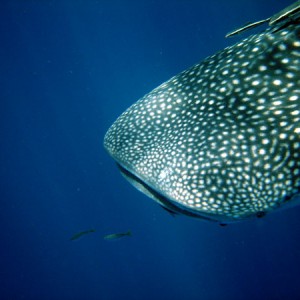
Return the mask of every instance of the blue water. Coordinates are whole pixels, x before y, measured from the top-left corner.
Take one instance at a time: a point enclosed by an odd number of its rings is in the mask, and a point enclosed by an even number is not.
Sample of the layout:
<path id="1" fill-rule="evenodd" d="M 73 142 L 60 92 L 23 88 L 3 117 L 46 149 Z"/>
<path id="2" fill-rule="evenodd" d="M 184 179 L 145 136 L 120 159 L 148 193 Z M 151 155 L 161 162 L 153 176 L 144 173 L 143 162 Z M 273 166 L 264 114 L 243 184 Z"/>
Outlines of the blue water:
<path id="1" fill-rule="evenodd" d="M 110 125 L 129 105 L 164 81 L 186 68 L 241 38 L 225 39 L 224 34 L 245 23 L 268 17 L 294 1 L 248 0 L 209 1 L 191 0 L 65 0 L 57 1 L 11 0 L 1 2 L 0 17 L 1 42 L 0 47 L 0 137 L 1 141 L 0 164 L 1 191 L 0 206 L 0 299 L 98 299 L 102 300 L 123 299 L 205 300 L 210 299 L 234 300 L 245 299 L 300 299 L 299 271 L 300 265 L 300 207 L 271 214 L 263 219 L 242 222 L 224 227 L 182 216 L 173 217 L 128 184 L 120 175 L 113 161 L 103 149 L 103 136 Z M 102 239 L 105 234 L 131 230 L 133 235 L 113 242 Z M 75 241 L 69 241 L 73 234 L 93 228 L 97 231 Z"/>

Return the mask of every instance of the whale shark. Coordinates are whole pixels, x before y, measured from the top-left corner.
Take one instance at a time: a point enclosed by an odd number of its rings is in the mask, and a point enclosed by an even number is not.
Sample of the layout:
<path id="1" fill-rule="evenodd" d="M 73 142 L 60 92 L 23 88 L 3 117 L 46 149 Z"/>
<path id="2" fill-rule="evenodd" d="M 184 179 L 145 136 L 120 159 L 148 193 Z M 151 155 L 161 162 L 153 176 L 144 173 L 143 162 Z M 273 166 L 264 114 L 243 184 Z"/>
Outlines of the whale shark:
<path id="1" fill-rule="evenodd" d="M 212 55 L 168 80 L 144 96 L 125 111 L 111 126 L 104 137 L 104 147 L 115 161 L 124 177 L 139 190 L 157 202 L 163 207 L 174 214 L 181 214 L 224 224 L 254 217 L 262 217 L 270 212 L 299 203 L 300 189 L 300 18 L 299 14 L 300 0 L 265 20 L 248 24 L 226 35 L 235 35 L 265 23 L 266 27 L 259 32 L 248 36 L 232 45 Z"/>

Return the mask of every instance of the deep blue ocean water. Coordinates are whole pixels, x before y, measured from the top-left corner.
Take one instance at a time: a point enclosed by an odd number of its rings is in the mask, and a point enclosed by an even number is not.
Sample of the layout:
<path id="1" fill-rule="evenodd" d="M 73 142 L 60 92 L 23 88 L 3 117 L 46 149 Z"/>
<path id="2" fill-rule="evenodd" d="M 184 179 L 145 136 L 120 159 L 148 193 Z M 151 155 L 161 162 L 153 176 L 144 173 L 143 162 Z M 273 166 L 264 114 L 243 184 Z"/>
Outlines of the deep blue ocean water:
<path id="1" fill-rule="evenodd" d="M 12 0 L 1 2 L 0 17 L 1 44 L 0 55 L 1 136 L 0 169 L 1 182 L 0 215 L 0 299 L 97 299 L 101 300 L 130 299 L 200 300 L 215 299 L 231 300 L 248 299 L 300 299 L 299 271 L 300 267 L 300 206 L 275 213 L 261 219 L 247 221 L 223 227 L 183 216 L 173 217 L 127 183 L 119 173 L 113 161 L 103 149 L 103 136 L 110 125 L 123 111 L 139 98 L 172 76 L 249 34 L 225 40 L 226 33 L 247 22 L 263 19 L 282 9 L 294 1 L 248 0 L 176 0 L 172 1 L 148 0 L 53 0 Z M 114 241 L 103 240 L 103 235 L 132 230 L 132 236 Z M 97 231 L 74 241 L 69 240 L 74 234 L 92 228 Z"/>

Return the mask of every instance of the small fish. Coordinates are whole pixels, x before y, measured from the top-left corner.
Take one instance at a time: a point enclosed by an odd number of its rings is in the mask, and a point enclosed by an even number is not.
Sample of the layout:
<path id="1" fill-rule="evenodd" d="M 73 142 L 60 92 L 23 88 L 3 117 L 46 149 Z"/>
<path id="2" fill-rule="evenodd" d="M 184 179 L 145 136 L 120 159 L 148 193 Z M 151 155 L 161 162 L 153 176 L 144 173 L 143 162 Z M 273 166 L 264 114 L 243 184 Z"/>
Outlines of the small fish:
<path id="1" fill-rule="evenodd" d="M 91 230 L 82 231 L 73 235 L 70 239 L 72 241 L 76 240 L 87 234 L 96 232 L 96 230 L 94 229 L 89 229 Z"/>
<path id="2" fill-rule="evenodd" d="M 113 240 L 121 238 L 127 236 L 132 236 L 131 231 L 127 231 L 129 232 L 121 233 L 109 234 L 104 236 L 104 239 L 107 240 Z"/>
<path id="3" fill-rule="evenodd" d="M 278 24 L 284 25 L 285 23 L 283 22 L 291 22 L 292 20 L 296 20 L 300 15 L 300 1 L 297 1 L 274 15 L 273 16 L 266 19 L 254 22 L 248 23 L 243 26 L 228 33 L 225 37 L 231 37 L 235 35 L 239 34 L 247 30 L 258 26 L 262 24 L 268 23 L 271 26 Z"/>

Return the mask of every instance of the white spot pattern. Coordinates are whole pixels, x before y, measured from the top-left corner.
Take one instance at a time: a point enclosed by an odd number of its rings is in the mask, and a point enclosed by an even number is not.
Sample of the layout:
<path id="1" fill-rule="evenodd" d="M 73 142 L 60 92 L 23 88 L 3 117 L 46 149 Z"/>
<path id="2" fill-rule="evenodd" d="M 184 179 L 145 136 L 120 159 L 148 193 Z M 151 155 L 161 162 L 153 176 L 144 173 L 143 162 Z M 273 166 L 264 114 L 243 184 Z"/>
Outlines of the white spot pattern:
<path id="1" fill-rule="evenodd" d="M 160 195 L 173 206 L 178 206 L 186 212 L 220 221 L 227 220 L 238 220 L 262 212 L 271 211 L 290 199 L 299 192 L 300 182 L 300 158 L 300 25 L 290 25 L 286 28 L 279 30 L 268 30 L 261 34 L 254 35 L 206 59 L 200 63 L 172 78 L 145 96 L 125 111 L 111 127 L 105 137 L 105 146 L 113 158 L 124 168 Z"/>

